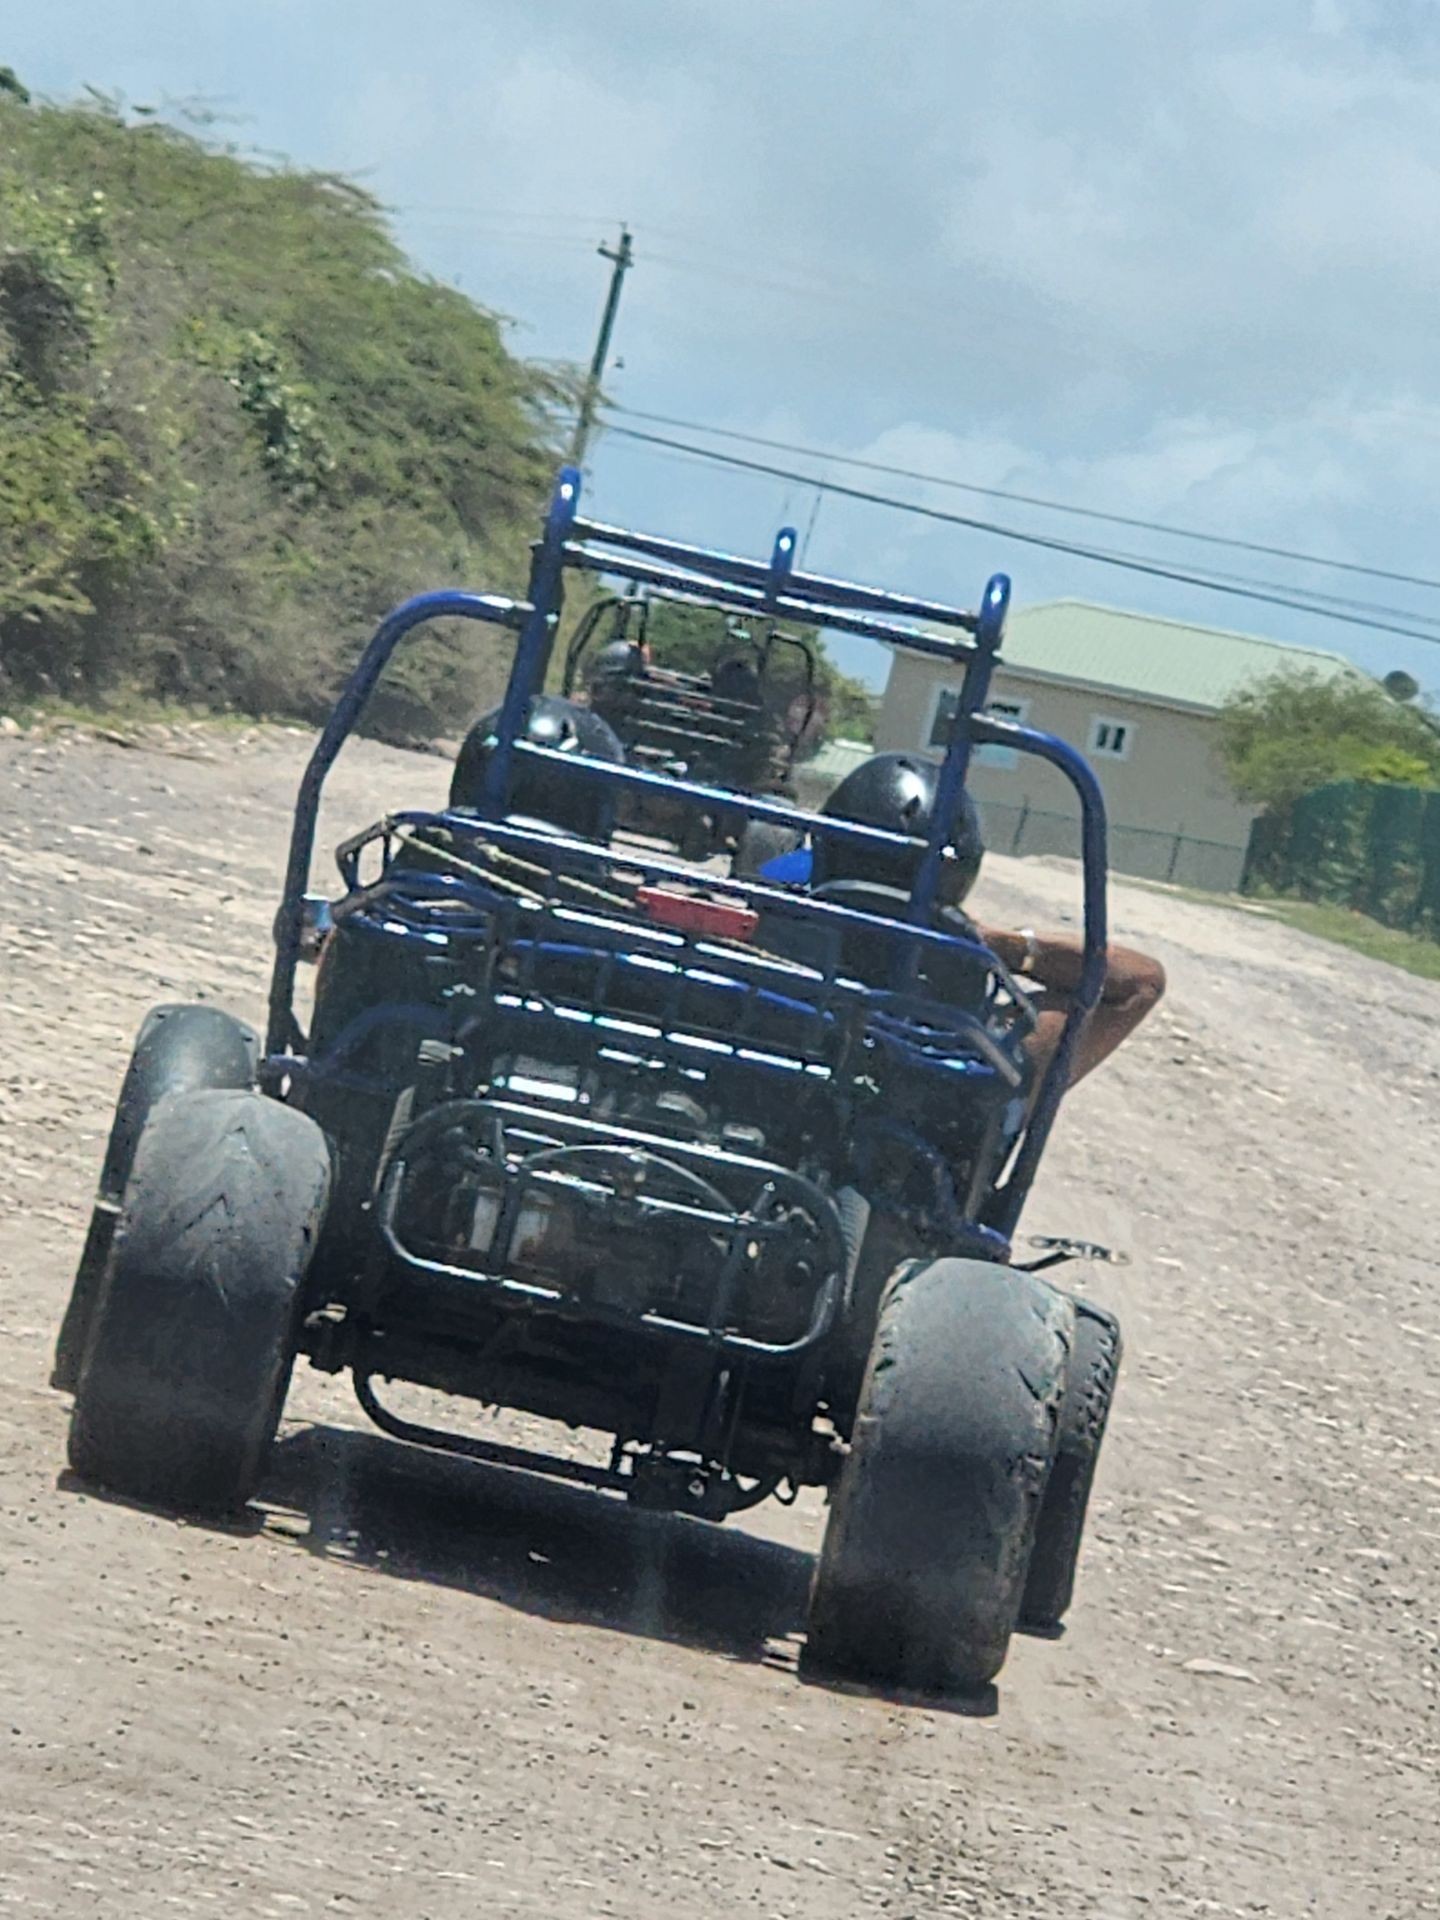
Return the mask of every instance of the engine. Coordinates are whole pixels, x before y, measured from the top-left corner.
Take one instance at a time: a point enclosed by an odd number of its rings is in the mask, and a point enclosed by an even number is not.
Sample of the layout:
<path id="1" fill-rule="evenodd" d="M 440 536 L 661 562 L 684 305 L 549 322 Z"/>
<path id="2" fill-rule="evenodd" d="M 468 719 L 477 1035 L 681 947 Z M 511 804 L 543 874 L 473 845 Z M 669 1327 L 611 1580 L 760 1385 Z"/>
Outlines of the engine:
<path id="1" fill-rule="evenodd" d="M 845 1256 L 830 1187 L 844 1129 L 827 1078 L 779 1054 L 671 1026 L 655 982 L 632 976 L 598 996 L 591 967 L 574 1004 L 556 996 L 563 967 L 551 968 L 544 987 L 500 992 L 463 1027 L 454 1046 L 429 1048 L 428 1070 L 400 1115 L 387 1184 L 396 1240 L 407 1252 L 445 1267 L 505 1277 L 568 1310 L 724 1335 L 774 1350 L 801 1341 L 839 1285 Z"/>

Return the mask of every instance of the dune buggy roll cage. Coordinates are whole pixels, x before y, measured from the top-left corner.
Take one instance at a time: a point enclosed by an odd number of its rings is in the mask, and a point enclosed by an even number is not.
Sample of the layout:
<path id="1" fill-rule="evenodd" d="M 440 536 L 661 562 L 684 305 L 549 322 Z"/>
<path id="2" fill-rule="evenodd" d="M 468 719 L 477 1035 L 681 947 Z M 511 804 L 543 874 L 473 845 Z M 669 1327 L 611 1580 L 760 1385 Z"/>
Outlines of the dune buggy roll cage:
<path id="1" fill-rule="evenodd" d="M 580 473 L 568 466 L 559 475 L 532 562 L 526 600 L 455 590 L 425 592 L 399 605 L 381 622 L 336 702 L 310 757 L 298 792 L 276 937 L 267 1029 L 266 1085 L 279 1085 L 302 1061 L 307 1043 L 294 1012 L 295 981 L 307 927 L 308 888 L 321 796 L 328 773 L 400 642 L 414 629 L 435 619 L 459 618 L 501 626 L 517 634 L 516 651 L 487 763 L 482 813 L 501 822 L 515 757 L 559 763 L 616 789 L 686 800 L 720 817 L 773 822 L 815 839 L 820 836 L 909 851 L 914 841 L 887 831 L 807 812 L 789 804 L 590 760 L 533 744 L 523 737 L 530 701 L 543 688 L 559 626 L 565 571 L 618 575 L 653 590 L 766 620 L 802 620 L 963 666 L 963 677 L 949 726 L 930 832 L 908 899 L 908 927 L 895 942 L 892 985 L 901 992 L 913 978 L 930 926 L 944 854 L 975 745 L 995 743 L 1048 761 L 1070 781 L 1080 805 L 1084 920 L 1082 969 L 1060 1041 L 1039 1087 L 1007 1176 L 988 1213 L 988 1235 L 1001 1253 L 1008 1248 L 1063 1096 L 1079 1037 L 1103 990 L 1106 968 L 1106 825 L 1103 799 L 1094 772 L 1079 751 L 1055 736 L 984 714 L 1011 594 L 1008 576 L 991 576 L 977 611 L 796 571 L 796 531 L 781 529 L 768 564 L 580 518 Z M 705 874 L 705 888 L 756 903 L 781 892 L 760 882 Z M 647 873 L 695 882 L 694 868 L 646 855 Z M 829 919 L 875 920 L 852 909 L 816 901 L 813 909 Z"/>
<path id="2" fill-rule="evenodd" d="M 707 675 L 656 665 L 648 661 L 643 671 L 626 682 L 633 702 L 625 742 L 637 759 L 673 764 L 680 754 L 699 745 L 733 751 L 753 742 L 756 722 L 764 712 L 764 700 L 717 695 Z M 560 689 L 564 698 L 574 696 L 583 660 L 608 623 L 609 644 L 623 643 L 643 651 L 647 647 L 651 612 L 656 603 L 715 609 L 713 603 L 696 593 L 649 592 L 643 597 L 612 595 L 601 598 L 579 619 L 566 650 Z M 771 619 L 761 639 L 727 621 L 727 638 L 751 653 L 762 690 L 778 650 L 798 655 L 802 683 L 800 720 L 787 729 L 777 774 L 782 781 L 789 778 L 798 752 L 813 723 L 819 703 L 815 650 L 806 638 L 784 631 Z"/>
<path id="3" fill-rule="evenodd" d="M 812 725 L 819 705 L 815 653 L 809 642 L 770 623 L 760 640 L 727 620 L 727 636 L 741 658 L 746 650 L 752 658 L 760 689 L 755 698 L 719 695 L 707 675 L 647 662 L 641 672 L 624 678 L 624 720 L 608 706 L 601 715 L 616 725 L 633 760 L 681 778 L 689 777 L 685 759 L 697 752 L 704 756 L 698 774 L 717 777 L 716 752 L 724 758 L 752 753 L 766 714 L 764 689 L 776 651 L 789 651 L 798 656 L 802 683 L 800 718 L 781 729 L 776 750 L 766 755 L 770 779 L 781 785 L 792 775 L 797 754 Z M 623 643 L 642 650 L 647 646 L 651 609 L 656 603 L 715 608 L 699 595 L 668 592 L 637 598 L 612 595 L 599 600 L 580 618 L 566 650 L 560 689 L 563 697 L 574 697 L 583 660 L 608 622 L 610 644 Z"/>

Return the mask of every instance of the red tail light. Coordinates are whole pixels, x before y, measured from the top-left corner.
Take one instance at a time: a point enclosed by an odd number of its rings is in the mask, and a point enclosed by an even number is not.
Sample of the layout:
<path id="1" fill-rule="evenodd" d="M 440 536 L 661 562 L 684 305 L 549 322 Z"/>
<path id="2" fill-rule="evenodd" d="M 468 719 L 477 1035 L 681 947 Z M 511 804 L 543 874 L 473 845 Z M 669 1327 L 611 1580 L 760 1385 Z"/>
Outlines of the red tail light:
<path id="1" fill-rule="evenodd" d="M 759 913 L 742 903 L 681 893 L 658 887 L 643 887 L 637 890 L 637 901 L 652 919 L 685 932 L 713 937 L 745 940 L 753 937 L 759 923 Z"/>

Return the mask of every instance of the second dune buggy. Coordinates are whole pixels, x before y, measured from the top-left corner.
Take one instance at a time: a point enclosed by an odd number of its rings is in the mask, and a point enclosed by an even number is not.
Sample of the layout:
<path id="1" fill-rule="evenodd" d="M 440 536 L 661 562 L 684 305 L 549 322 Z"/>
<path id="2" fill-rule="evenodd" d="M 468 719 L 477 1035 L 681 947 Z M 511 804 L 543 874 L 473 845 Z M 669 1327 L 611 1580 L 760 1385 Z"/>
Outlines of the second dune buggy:
<path id="1" fill-rule="evenodd" d="M 655 664 L 648 639 L 655 600 L 695 605 L 694 595 L 673 593 L 662 597 L 606 596 L 581 616 L 567 648 L 561 685 L 566 697 L 583 689 L 591 708 L 610 724 L 634 765 L 684 783 L 794 800 L 793 771 L 820 718 L 816 655 L 812 641 L 769 620 L 757 630 L 733 617 L 726 622 L 710 670 L 700 674 Z M 689 860 L 726 850 L 736 854 L 741 872 L 756 873 L 767 857 L 794 843 L 782 830 L 761 821 L 740 822 L 738 842 L 734 819 L 669 790 L 627 792 L 619 801 L 620 825 L 669 840 Z"/>

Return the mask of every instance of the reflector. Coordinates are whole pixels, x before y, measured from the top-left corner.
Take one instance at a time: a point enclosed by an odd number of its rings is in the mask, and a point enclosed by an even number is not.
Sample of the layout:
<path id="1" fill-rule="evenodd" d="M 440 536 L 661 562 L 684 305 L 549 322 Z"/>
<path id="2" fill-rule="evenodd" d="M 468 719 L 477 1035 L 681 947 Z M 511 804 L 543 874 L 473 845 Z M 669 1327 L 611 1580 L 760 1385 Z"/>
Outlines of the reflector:
<path id="1" fill-rule="evenodd" d="M 743 940 L 753 937 L 759 923 L 759 913 L 742 903 L 686 894 L 659 887 L 641 887 L 637 891 L 636 900 L 651 918 L 685 932 Z"/>

